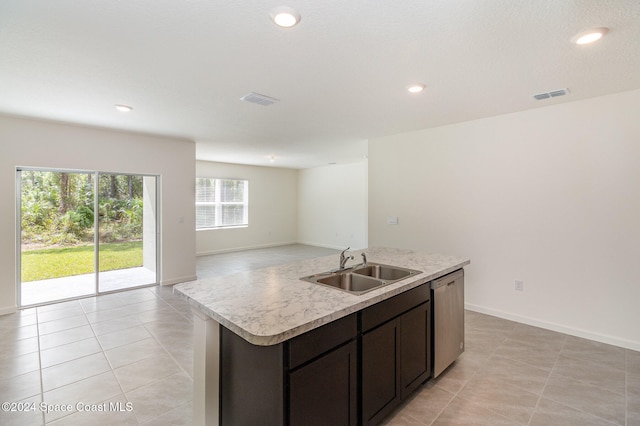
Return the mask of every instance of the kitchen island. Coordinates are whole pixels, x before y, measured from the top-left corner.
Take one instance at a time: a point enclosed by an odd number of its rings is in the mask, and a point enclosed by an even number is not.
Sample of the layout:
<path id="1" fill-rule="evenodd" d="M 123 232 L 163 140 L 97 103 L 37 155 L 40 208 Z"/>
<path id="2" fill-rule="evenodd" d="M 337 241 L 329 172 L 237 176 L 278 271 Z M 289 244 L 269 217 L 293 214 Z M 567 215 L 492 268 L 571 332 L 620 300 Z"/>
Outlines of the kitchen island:
<path id="1" fill-rule="evenodd" d="M 221 371 L 221 342 L 243 342 L 250 352 L 255 349 L 267 368 L 269 357 L 278 358 L 281 365 L 288 361 L 297 342 L 304 342 L 312 331 L 327 334 L 341 322 L 347 325 L 335 329 L 342 330 L 357 327 L 360 313 L 377 304 L 425 285 L 433 280 L 460 269 L 470 263 L 469 259 L 407 250 L 387 248 L 374 248 L 352 252 L 357 259 L 348 263 L 347 267 L 357 265 L 360 252 L 366 252 L 369 262 L 393 265 L 422 271 L 402 280 L 359 295 L 300 280 L 303 277 L 338 268 L 338 256 L 330 256 L 271 267 L 259 270 L 212 278 L 176 285 L 173 291 L 185 297 L 194 309 L 194 424 L 219 424 L 221 405 L 220 382 L 225 371 Z M 287 377 L 273 393 L 287 392 L 291 383 Z M 357 350 L 358 334 L 338 343 L 340 347 L 353 343 Z M 275 419 L 274 423 L 293 423 L 286 412 L 282 418 Z M 246 410 L 251 410 L 255 401 L 246 400 Z M 312 340 L 307 340 L 307 346 L 316 344 Z M 270 424 L 270 420 L 263 417 L 264 424 Z M 276 401 L 283 399 L 282 395 L 277 395 Z M 357 354 L 349 354 L 350 360 Z"/>

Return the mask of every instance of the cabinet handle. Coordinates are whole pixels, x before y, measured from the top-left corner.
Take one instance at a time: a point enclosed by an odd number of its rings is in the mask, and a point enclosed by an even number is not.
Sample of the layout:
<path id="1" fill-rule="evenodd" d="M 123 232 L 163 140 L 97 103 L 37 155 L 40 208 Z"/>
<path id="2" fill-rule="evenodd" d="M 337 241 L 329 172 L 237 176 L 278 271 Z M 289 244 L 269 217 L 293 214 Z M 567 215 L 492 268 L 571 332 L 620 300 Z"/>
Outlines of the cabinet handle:
<path id="1" fill-rule="evenodd" d="M 446 285 L 448 286 L 453 285 L 455 282 L 455 280 L 450 282 Z"/>

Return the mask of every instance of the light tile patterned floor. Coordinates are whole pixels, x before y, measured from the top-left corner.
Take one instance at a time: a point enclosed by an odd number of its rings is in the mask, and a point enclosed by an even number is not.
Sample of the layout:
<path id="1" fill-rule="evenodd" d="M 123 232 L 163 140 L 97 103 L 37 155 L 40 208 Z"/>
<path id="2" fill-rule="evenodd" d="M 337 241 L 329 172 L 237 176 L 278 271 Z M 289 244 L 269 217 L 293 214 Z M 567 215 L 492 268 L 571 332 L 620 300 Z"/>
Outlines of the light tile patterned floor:
<path id="1" fill-rule="evenodd" d="M 436 379 L 430 381 L 385 423 L 390 426 L 421 425 L 586 425 L 640 425 L 640 352 L 625 349 L 550 331 L 470 311 L 465 311 L 466 351 L 448 370 Z"/>
<path id="2" fill-rule="evenodd" d="M 54 410 L 45 414 L 38 409 L 19 413 L 0 411 L 1 425 L 164 425 L 190 425 L 192 416 L 192 314 L 187 303 L 172 294 L 171 288 L 152 287 L 39 307 L 0 317 L 0 402 L 54 405 L 72 405 L 72 412 Z M 528 326 L 466 310 L 466 352 L 439 379 L 430 381 L 385 422 L 389 425 L 640 425 L 640 353 Z M 293 245 L 281 247 L 202 257 L 198 259 L 198 274 L 202 277 L 238 272 L 306 258 L 339 253 L 335 250 Z M 78 402 L 95 409 L 102 407 L 108 412 L 76 411 Z"/>

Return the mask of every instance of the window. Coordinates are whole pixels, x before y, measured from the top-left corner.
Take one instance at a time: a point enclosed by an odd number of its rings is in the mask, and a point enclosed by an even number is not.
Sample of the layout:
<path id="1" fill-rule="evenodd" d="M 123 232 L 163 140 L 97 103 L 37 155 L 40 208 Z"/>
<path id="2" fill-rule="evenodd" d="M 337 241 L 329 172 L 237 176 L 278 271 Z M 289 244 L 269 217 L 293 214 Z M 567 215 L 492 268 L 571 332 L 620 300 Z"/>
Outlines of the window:
<path id="1" fill-rule="evenodd" d="M 244 180 L 205 178 L 196 178 L 196 229 L 203 229 L 229 227 L 248 226 L 248 181 Z"/>

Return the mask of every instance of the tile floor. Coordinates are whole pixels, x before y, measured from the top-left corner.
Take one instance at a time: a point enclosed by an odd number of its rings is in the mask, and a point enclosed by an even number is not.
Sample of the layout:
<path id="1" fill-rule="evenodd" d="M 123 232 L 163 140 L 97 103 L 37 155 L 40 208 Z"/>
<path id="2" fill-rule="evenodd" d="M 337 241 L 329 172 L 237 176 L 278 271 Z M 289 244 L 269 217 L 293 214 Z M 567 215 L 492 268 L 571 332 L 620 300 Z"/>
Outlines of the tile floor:
<path id="1" fill-rule="evenodd" d="M 11 425 L 190 425 L 192 416 L 192 314 L 187 303 L 172 294 L 171 288 L 152 287 L 28 309 L 15 314 L 0 317 L 0 402 L 20 403 L 29 410 L 21 412 L 0 411 L 0 425 Z M 640 353 L 545 330 L 466 310 L 466 352 L 444 373 L 421 388 L 387 420 L 386 425 L 501 425 L 640 425 Z M 198 276 L 204 277 L 237 272 L 305 258 L 338 253 L 334 250 L 295 245 L 202 257 L 198 259 Z"/>
<path id="2" fill-rule="evenodd" d="M 465 353 L 437 379 L 429 381 L 387 421 L 387 425 L 403 426 L 424 425 L 576 425 L 640 425 L 640 352 L 623 349 L 466 310 L 465 315 Z"/>

